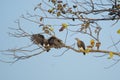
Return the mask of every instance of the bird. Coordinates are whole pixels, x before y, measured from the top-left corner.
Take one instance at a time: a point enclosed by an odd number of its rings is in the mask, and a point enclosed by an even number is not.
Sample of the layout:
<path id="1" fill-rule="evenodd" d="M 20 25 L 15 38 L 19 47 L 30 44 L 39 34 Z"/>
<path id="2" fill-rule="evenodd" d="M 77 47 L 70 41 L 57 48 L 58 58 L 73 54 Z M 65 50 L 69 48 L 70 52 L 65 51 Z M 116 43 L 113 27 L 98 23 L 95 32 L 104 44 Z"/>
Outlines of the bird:
<path id="1" fill-rule="evenodd" d="M 74 39 L 77 40 L 77 45 L 80 50 L 83 51 L 84 56 L 86 53 L 84 52 L 85 50 L 85 46 L 84 42 L 77 38 Z"/>
<path id="2" fill-rule="evenodd" d="M 47 39 L 44 39 L 43 46 L 46 50 L 48 53 L 50 49 L 51 48 L 49 44 Z"/>
<path id="3" fill-rule="evenodd" d="M 62 40 L 61 40 L 54 36 L 51 36 L 48 40 L 48 42 L 50 46 L 51 47 L 55 48 L 59 48 L 63 47 L 63 45 Z"/>
<path id="4" fill-rule="evenodd" d="M 39 34 L 33 34 L 31 37 L 31 41 L 33 41 L 33 43 L 39 45 L 39 44 L 43 46 L 44 40 L 45 39 L 43 35 Z"/>
<path id="5" fill-rule="evenodd" d="M 46 40 L 45 37 L 43 35 L 39 34 L 33 34 L 31 38 L 31 41 L 33 41 L 33 43 L 38 45 L 39 46 L 40 45 L 45 48 L 47 52 L 51 49 L 50 48 L 47 38 Z"/>

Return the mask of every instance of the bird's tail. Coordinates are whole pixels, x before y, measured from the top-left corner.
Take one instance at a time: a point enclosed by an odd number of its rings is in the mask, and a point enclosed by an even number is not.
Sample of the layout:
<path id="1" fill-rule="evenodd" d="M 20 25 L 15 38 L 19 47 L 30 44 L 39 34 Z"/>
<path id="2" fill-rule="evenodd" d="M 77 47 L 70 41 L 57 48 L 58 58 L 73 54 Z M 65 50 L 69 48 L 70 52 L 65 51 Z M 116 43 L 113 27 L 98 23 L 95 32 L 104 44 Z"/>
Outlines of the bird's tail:
<path id="1" fill-rule="evenodd" d="M 83 55 L 86 55 L 85 51 L 84 53 L 83 51 Z"/>

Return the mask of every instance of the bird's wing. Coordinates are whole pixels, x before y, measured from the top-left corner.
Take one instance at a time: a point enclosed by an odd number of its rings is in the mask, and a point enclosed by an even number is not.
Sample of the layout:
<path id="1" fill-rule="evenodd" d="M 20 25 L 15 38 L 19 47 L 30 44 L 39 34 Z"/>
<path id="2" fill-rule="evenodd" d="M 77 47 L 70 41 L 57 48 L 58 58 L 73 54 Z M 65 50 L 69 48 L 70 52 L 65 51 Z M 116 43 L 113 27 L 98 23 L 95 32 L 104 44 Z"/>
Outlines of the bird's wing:
<path id="1" fill-rule="evenodd" d="M 44 40 L 44 36 L 40 34 L 33 34 L 31 38 L 31 42 L 32 40 L 34 44 L 39 44 L 43 45 Z"/>
<path id="2" fill-rule="evenodd" d="M 51 45 L 55 44 L 54 43 L 54 38 L 52 37 L 48 39 L 48 43 Z"/>
<path id="3" fill-rule="evenodd" d="M 81 41 L 81 46 L 85 51 L 85 45 L 83 41 Z"/>

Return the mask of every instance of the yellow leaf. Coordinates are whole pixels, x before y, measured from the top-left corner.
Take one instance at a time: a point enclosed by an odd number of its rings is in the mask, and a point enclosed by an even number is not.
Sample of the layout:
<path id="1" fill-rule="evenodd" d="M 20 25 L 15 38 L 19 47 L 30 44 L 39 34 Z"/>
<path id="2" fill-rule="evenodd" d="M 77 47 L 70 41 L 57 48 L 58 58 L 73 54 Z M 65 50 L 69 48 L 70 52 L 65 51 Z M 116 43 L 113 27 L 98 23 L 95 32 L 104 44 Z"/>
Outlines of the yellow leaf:
<path id="1" fill-rule="evenodd" d="M 67 28 L 68 26 L 68 24 L 64 23 L 62 25 L 63 28 Z"/>
<path id="2" fill-rule="evenodd" d="M 92 38 L 90 41 L 91 46 L 94 46 L 95 44 L 95 42 Z"/>
<path id="3" fill-rule="evenodd" d="M 109 59 L 113 58 L 114 55 L 113 52 L 109 52 Z"/>
<path id="4" fill-rule="evenodd" d="M 120 34 L 120 29 L 116 31 L 118 32 L 116 33 Z"/>
<path id="5" fill-rule="evenodd" d="M 90 49 L 87 49 L 83 52 L 88 53 L 90 52 Z"/>
<path id="6" fill-rule="evenodd" d="M 50 31 L 54 31 L 54 28 L 52 27 L 49 28 Z"/>

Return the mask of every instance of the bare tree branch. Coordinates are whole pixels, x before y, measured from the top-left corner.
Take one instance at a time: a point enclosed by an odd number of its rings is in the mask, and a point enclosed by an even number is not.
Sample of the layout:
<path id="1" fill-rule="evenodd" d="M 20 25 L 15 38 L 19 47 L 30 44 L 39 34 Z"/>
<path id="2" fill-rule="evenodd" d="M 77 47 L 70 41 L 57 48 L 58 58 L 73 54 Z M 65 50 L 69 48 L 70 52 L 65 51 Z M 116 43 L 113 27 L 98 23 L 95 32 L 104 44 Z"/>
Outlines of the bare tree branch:
<path id="1" fill-rule="evenodd" d="M 94 47 L 96 47 L 95 44 L 99 42 L 99 47 L 101 47 L 105 45 L 100 46 L 102 38 L 99 37 L 102 35 L 101 30 L 103 30 L 103 28 L 101 27 L 99 22 L 104 22 L 109 21 L 113 22 L 113 26 L 119 22 L 120 16 L 120 6 L 117 2 L 116 0 L 108 0 L 104 2 L 103 1 L 103 0 L 94 1 L 92 0 L 72 0 L 68 1 L 68 0 L 63 1 L 53 0 L 45 1 L 47 0 L 42 0 L 34 9 L 35 12 L 37 9 L 41 12 L 37 14 L 36 13 L 32 13 L 32 14 L 27 12 L 27 14 L 26 15 L 22 15 L 19 20 L 16 21 L 17 25 L 17 28 L 8 28 L 14 31 L 9 32 L 9 35 L 13 37 L 19 38 L 23 37 L 24 38 L 26 37 L 30 39 L 31 43 L 32 44 L 28 45 L 18 48 L 14 48 L 0 51 L 1 55 L 7 56 L 11 56 L 13 60 L 9 61 L 8 61 L 0 59 L 1 62 L 10 63 L 14 63 L 17 61 L 27 59 L 45 52 L 49 52 L 53 48 L 60 50 L 58 49 L 66 48 L 60 56 L 64 54 L 69 50 L 72 50 L 77 53 L 81 53 L 85 51 L 83 51 L 79 50 L 74 47 L 71 47 L 74 45 L 68 44 L 65 42 L 69 41 L 67 40 L 73 38 L 68 35 L 74 34 L 79 34 L 86 35 L 91 38 L 95 40 L 94 43 Z M 114 42 L 113 39 L 112 37 L 111 40 L 114 43 L 108 48 L 115 47 L 117 51 L 116 52 L 114 51 L 105 50 L 93 49 L 93 47 L 89 50 L 88 48 L 84 49 L 89 51 L 87 53 L 93 54 L 92 53 L 102 53 L 105 55 L 95 57 L 102 57 L 109 54 L 111 52 L 115 55 L 118 56 L 120 56 L 119 48 L 116 45 L 120 44 L 120 40 L 117 41 L 119 42 Z M 26 30 L 21 25 L 20 19 L 22 19 L 29 22 L 37 24 L 39 26 L 40 30 L 39 32 L 35 32 L 38 34 L 32 34 L 30 33 Z M 65 40 L 62 40 L 62 38 L 58 36 L 59 33 L 65 35 Z M 120 61 L 120 60 L 117 60 L 114 64 L 110 66 L 110 67 L 114 65 Z M 61 28 L 60 27 L 64 29 L 61 32 L 57 29 Z M 51 22 L 53 19 L 53 23 L 52 24 L 48 23 Z M 58 22 L 57 25 L 54 21 Z M 90 43 L 90 40 L 86 40 L 89 41 Z M 64 24 L 64 25 L 61 24 L 65 23 Z M 67 32 L 62 32 L 65 31 Z M 87 44 L 86 47 L 88 46 Z"/>

